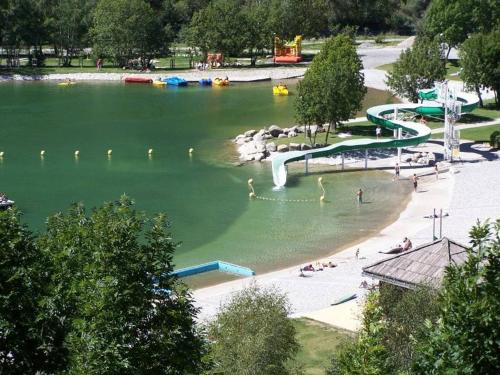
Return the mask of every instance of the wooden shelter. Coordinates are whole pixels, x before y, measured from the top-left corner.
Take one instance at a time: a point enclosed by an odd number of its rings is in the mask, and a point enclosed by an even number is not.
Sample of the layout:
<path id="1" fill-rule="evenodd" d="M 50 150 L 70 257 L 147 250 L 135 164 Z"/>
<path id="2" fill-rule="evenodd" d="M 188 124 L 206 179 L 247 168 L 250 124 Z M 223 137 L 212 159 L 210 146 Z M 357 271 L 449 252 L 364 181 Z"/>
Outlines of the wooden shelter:
<path id="1" fill-rule="evenodd" d="M 445 268 L 452 263 L 457 264 L 463 264 L 467 258 L 467 247 L 445 237 L 433 242 L 419 246 L 414 249 L 410 250 L 363 268 L 362 275 L 380 280 L 383 283 L 389 283 L 401 287 L 409 289 L 413 289 L 419 286 L 424 286 L 439 287 L 443 279 Z"/>

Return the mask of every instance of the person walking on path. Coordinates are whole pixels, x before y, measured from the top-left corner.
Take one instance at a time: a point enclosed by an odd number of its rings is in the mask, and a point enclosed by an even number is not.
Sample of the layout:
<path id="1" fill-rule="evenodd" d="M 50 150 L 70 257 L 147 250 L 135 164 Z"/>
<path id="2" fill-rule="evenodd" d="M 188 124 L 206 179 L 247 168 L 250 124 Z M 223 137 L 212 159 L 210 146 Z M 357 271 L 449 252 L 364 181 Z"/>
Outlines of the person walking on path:
<path id="1" fill-rule="evenodd" d="M 418 180 L 418 176 L 417 178 L 416 174 L 413 174 L 412 179 L 414 188 L 414 192 L 417 192 Z"/>
<path id="2" fill-rule="evenodd" d="M 363 192 L 361 188 L 360 188 L 357 193 L 357 198 L 358 204 L 362 204 L 362 200 Z"/>
<path id="3" fill-rule="evenodd" d="M 439 171 L 437 163 L 436 163 L 434 167 L 435 175 L 436 176 L 436 180 L 439 180 Z"/>
<path id="4" fill-rule="evenodd" d="M 360 249 L 358 247 L 355 253 L 355 257 L 357 261 L 359 258 Z"/>
<path id="5" fill-rule="evenodd" d="M 376 135 L 377 141 L 381 135 L 381 127 L 379 126 L 377 126 L 376 131 Z"/>
<path id="6" fill-rule="evenodd" d="M 400 174 L 400 168 L 399 163 L 396 163 L 395 168 L 394 166 L 395 174 L 394 180 L 399 180 Z"/>

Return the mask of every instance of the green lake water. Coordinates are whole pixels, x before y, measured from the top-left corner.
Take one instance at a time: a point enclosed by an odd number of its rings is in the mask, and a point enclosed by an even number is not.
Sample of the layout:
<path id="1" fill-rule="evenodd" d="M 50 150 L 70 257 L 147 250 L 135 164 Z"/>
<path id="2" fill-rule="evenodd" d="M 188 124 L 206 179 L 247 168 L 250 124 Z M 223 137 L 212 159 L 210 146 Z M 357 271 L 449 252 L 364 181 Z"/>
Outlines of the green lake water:
<path id="1" fill-rule="evenodd" d="M 328 254 L 353 241 L 377 232 L 387 222 L 396 218 L 411 189 L 408 183 L 393 183 L 389 174 L 382 172 L 327 173 L 332 167 L 315 167 L 315 173 L 303 177 L 301 164 L 290 169 L 289 186 L 282 191 L 273 191 L 271 168 L 268 162 L 236 166 L 235 146 L 229 140 L 244 130 L 272 125 L 293 124 L 293 97 L 273 97 L 270 83 L 232 85 L 227 88 L 192 87 L 176 89 L 160 89 L 145 85 L 125 85 L 121 83 L 81 83 L 64 89 L 51 82 L 27 82 L 0 84 L 0 150 L 6 153 L 0 164 L 0 189 L 13 199 L 24 214 L 24 220 L 34 229 L 42 229 L 47 215 L 66 209 L 73 202 L 80 201 L 91 207 L 116 199 L 125 192 L 136 201 L 138 209 L 152 213 L 162 211 L 170 217 L 175 240 L 183 241 L 175 256 L 176 265 L 180 267 L 218 259 L 248 266 L 263 272 Z M 286 202 L 290 200 L 318 199 L 320 194 L 316 181 L 320 173 L 325 181 L 329 203 L 309 202 Z M 275 200 L 249 200 L 247 182 L 252 176 L 258 194 Z M 355 201 L 355 190 L 363 188 L 368 203 L 359 207 Z M 387 93 L 370 93 L 370 104 L 387 102 Z M 148 158 L 147 151 L 154 148 L 154 157 Z M 192 157 L 187 154 L 190 147 L 196 149 Z M 111 159 L 106 156 L 108 148 L 113 150 Z M 75 160 L 74 150 L 80 150 L 80 157 Z M 40 158 L 40 150 L 46 150 L 45 158 Z"/>

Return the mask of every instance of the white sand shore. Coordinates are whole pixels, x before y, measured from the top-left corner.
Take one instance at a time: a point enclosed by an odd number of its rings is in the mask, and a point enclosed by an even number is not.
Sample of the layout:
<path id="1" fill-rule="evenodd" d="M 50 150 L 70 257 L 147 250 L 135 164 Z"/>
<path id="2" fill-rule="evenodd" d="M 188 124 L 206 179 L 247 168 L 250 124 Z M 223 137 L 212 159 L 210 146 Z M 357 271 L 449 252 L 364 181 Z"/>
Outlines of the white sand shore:
<path id="1" fill-rule="evenodd" d="M 124 71 L 124 73 L 78 73 L 56 74 L 38 75 L 30 76 L 22 75 L 0 76 L 0 81 L 17 80 L 22 81 L 45 80 L 60 80 L 71 79 L 77 81 L 119 81 L 123 80 L 127 77 L 146 77 L 154 79 L 158 77 L 175 76 L 181 77 L 190 82 L 196 82 L 202 78 L 228 77 L 232 82 L 247 82 L 269 80 L 278 80 L 294 78 L 303 76 L 307 68 L 307 66 L 295 68 L 291 67 L 261 68 L 222 69 L 203 71 L 194 70 L 184 71 L 175 71 L 169 72 L 161 71 L 148 73 L 130 72 Z"/>

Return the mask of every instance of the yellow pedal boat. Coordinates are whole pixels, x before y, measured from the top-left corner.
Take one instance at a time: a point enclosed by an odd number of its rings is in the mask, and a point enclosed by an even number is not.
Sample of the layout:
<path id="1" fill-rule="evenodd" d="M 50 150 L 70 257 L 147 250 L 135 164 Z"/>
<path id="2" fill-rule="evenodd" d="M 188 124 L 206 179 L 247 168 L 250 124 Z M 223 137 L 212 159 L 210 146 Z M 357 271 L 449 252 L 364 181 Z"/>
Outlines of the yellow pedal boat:
<path id="1" fill-rule="evenodd" d="M 151 83 L 155 86 L 162 87 L 167 85 L 167 83 L 163 81 L 159 80 L 155 80 Z"/>
<path id="2" fill-rule="evenodd" d="M 220 86 L 228 86 L 230 82 L 228 79 L 215 78 L 213 81 L 213 85 Z"/>
<path id="3" fill-rule="evenodd" d="M 61 87 L 74 85 L 77 83 L 73 81 L 64 81 L 66 82 L 62 82 L 58 83 L 58 86 L 63 86 Z"/>
<path id="4" fill-rule="evenodd" d="M 285 96 L 289 94 L 289 93 L 288 89 L 286 85 L 278 84 L 280 85 L 274 86 L 273 87 L 273 94 L 276 95 L 281 95 Z"/>

